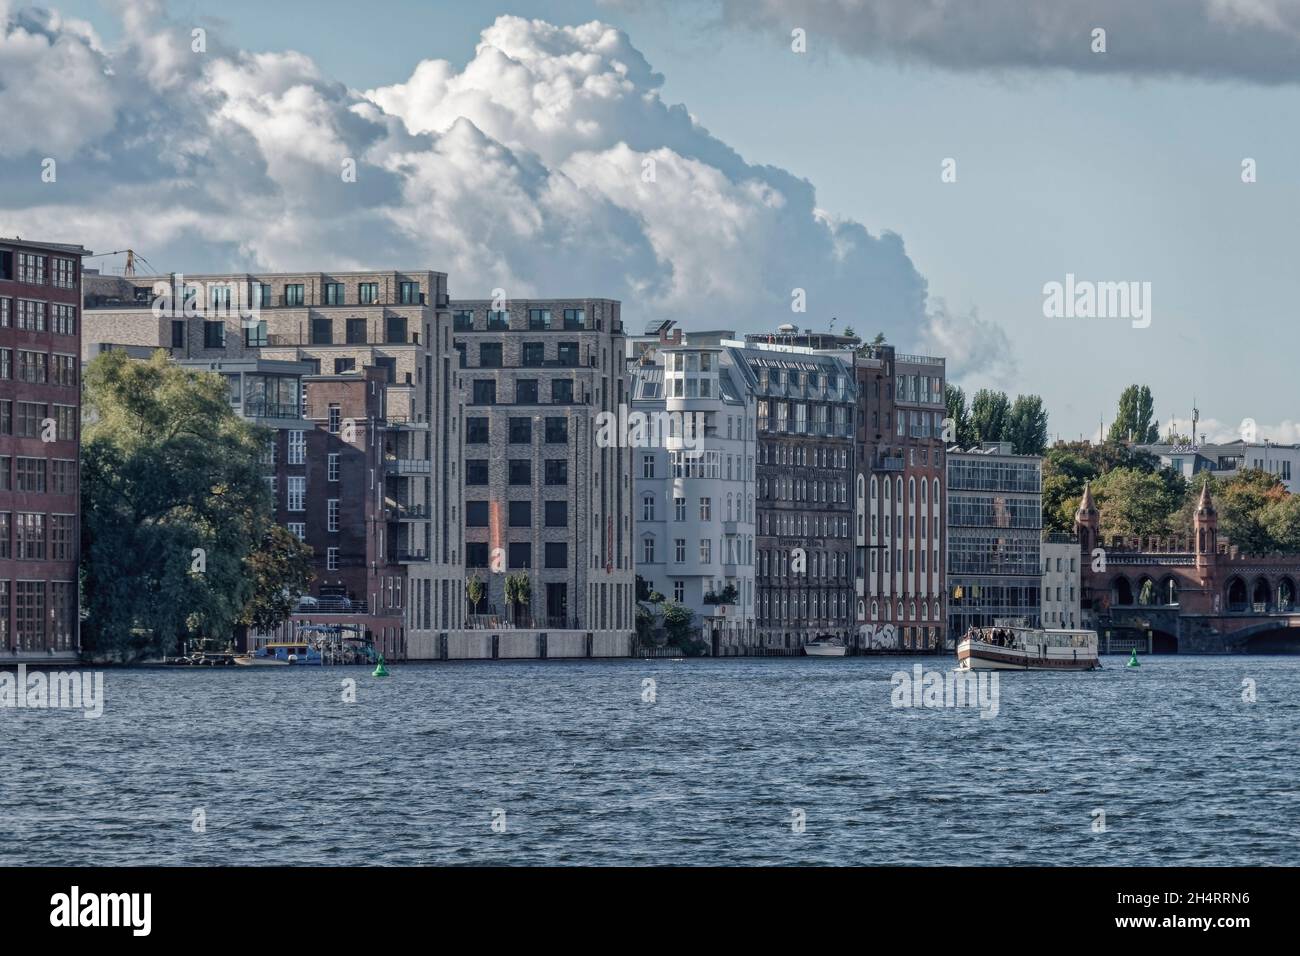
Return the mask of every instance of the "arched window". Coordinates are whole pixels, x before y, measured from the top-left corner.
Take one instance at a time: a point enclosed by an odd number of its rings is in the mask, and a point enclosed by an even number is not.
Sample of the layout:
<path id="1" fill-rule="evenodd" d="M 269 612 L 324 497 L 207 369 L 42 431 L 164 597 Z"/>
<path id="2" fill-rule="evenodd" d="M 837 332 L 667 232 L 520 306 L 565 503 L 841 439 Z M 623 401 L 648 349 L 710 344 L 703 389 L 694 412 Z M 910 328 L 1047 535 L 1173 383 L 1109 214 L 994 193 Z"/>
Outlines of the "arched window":
<path id="1" fill-rule="evenodd" d="M 933 484 L 933 503 L 937 506 L 940 502 L 940 479 L 935 478 Z"/>
<path id="2" fill-rule="evenodd" d="M 871 498 L 875 499 L 878 495 L 878 488 L 877 479 L 873 476 L 871 480 Z"/>

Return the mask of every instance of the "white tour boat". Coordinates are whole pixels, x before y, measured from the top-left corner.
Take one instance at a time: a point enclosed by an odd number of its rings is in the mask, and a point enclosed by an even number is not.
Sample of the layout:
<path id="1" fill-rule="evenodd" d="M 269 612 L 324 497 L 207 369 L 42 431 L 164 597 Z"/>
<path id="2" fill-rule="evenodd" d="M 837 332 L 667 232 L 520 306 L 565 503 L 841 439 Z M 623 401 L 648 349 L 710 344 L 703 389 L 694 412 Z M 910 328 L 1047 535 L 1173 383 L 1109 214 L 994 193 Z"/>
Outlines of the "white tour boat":
<path id="1" fill-rule="evenodd" d="M 832 637 L 818 637 L 804 645 L 804 655 L 811 656 L 842 657 L 846 655 L 847 647 L 840 639 Z"/>
<path id="2" fill-rule="evenodd" d="M 1010 626 L 997 626 L 969 629 L 957 645 L 958 668 L 965 670 L 1091 670 L 1100 668 L 1097 633 L 1091 630 L 1060 630 Z"/>

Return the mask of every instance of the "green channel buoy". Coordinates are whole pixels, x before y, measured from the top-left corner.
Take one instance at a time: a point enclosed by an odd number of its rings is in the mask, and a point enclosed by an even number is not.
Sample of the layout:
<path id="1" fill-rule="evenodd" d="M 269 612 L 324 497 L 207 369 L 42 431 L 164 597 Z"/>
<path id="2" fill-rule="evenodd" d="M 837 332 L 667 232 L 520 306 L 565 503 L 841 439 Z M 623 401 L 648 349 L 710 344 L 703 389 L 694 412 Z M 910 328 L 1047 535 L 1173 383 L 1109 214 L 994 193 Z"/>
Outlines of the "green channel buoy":
<path id="1" fill-rule="evenodd" d="M 379 654 L 377 666 L 371 675 L 375 677 L 384 677 L 389 676 L 389 672 L 384 662 L 383 656 Z"/>
<path id="2" fill-rule="evenodd" d="M 1126 666 L 1129 667 L 1139 667 L 1141 666 L 1138 660 L 1136 648 L 1133 648 L 1131 652 L 1131 656 Z"/>

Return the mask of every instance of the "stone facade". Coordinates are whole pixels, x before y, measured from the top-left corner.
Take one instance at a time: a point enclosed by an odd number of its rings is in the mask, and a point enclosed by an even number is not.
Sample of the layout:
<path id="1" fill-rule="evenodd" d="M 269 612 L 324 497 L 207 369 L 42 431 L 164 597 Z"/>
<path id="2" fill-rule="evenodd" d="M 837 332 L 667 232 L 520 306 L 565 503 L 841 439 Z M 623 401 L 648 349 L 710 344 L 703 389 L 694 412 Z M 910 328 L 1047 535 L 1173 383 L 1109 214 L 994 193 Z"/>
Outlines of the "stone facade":
<path id="1" fill-rule="evenodd" d="M 79 496 L 81 273 L 82 247 L 0 238 L 0 662 L 74 660 L 80 652 L 78 583 L 80 528 Z"/>
<path id="2" fill-rule="evenodd" d="M 635 598 L 632 541 L 631 448 L 601 446 L 597 439 L 599 414 L 617 414 L 629 397 L 619 302 L 605 299 L 510 300 L 458 300 L 451 303 L 465 417 L 464 479 L 466 571 L 486 589 L 472 624 L 493 629 L 505 621 L 532 628 L 632 631 Z M 531 584 L 528 607 L 506 603 L 506 579 L 511 575 L 526 575 Z"/>
<path id="3" fill-rule="evenodd" d="M 838 343 L 827 349 L 773 341 L 777 336 L 747 335 L 745 347 L 729 347 L 729 359 L 756 397 L 756 546 L 755 550 L 756 626 L 760 650 L 771 653 L 795 652 L 816 637 L 831 636 L 853 644 L 856 599 L 853 582 L 854 538 L 854 418 L 857 393 L 850 352 L 838 352 Z"/>
<path id="4" fill-rule="evenodd" d="M 940 650 L 944 647 L 946 599 L 944 494 L 945 467 L 943 438 L 945 362 L 942 358 L 899 354 L 889 345 L 865 348 L 854 363 L 858 386 L 855 547 L 857 643 L 863 650 Z"/>

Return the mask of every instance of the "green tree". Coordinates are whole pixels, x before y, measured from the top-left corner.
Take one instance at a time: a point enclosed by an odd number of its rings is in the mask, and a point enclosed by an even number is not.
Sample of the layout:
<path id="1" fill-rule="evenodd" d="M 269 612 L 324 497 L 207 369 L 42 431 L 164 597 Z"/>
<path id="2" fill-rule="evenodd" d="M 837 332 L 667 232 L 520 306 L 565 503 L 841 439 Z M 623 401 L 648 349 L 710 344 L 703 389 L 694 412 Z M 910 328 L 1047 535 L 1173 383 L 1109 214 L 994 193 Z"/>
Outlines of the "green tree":
<path id="1" fill-rule="evenodd" d="M 1116 443 L 1129 442 L 1140 444 L 1150 444 L 1159 441 L 1159 424 L 1153 418 L 1154 404 L 1150 388 L 1144 385 L 1140 386 L 1135 384 L 1127 387 L 1123 392 L 1119 400 L 1116 418 L 1108 431 L 1107 441 Z"/>
<path id="2" fill-rule="evenodd" d="M 973 434 L 973 444 L 1008 440 L 1008 425 L 1010 414 L 1010 403 L 1006 394 L 982 388 L 974 397 L 971 404 L 971 423 Z"/>
<path id="3" fill-rule="evenodd" d="M 485 595 L 485 585 L 476 571 L 466 582 L 465 586 L 467 602 L 469 606 L 469 614 L 478 614 L 478 608 Z"/>
<path id="4" fill-rule="evenodd" d="M 254 582 L 253 595 L 240 616 L 239 624 L 260 631 L 270 631 L 291 615 L 300 596 L 306 592 L 314 576 L 311 567 L 312 549 L 282 525 L 271 523 L 266 526 L 258 547 L 245 558 L 246 573 Z"/>
<path id="5" fill-rule="evenodd" d="M 1194 527 L 1194 516 L 1203 484 L 1208 483 L 1217 514 L 1220 539 L 1235 545 L 1243 552 L 1257 554 L 1288 550 L 1289 533 L 1287 525 L 1292 506 L 1286 502 L 1291 497 L 1279 477 L 1259 469 L 1245 469 L 1226 479 L 1199 474 L 1189 483 L 1176 523 L 1182 532 L 1190 535 Z"/>
<path id="6" fill-rule="evenodd" d="M 86 369 L 83 397 L 85 416 L 81 460 L 83 636 L 88 653 L 127 662 L 173 653 L 181 640 L 207 637 L 226 642 L 241 621 L 269 624 L 281 619 L 290 598 L 303 582 L 302 553 L 272 531 L 273 511 L 259 460 L 270 433 L 240 418 L 230 409 L 228 384 L 219 375 L 190 373 L 170 363 L 161 350 L 148 362 L 133 361 L 119 351 L 101 354 Z M 262 546 L 270 552 L 255 557 Z"/>
<path id="7" fill-rule="evenodd" d="M 950 437 L 944 437 L 947 444 L 955 444 L 963 448 L 972 447 L 975 443 L 975 435 L 966 401 L 964 390 L 950 383 L 945 385 L 945 395 L 946 413 L 951 429 Z"/>
<path id="8" fill-rule="evenodd" d="M 1048 436 L 1048 417 L 1041 398 L 1036 395 L 1019 395 L 1009 409 L 1004 439 L 1012 442 L 1014 451 L 1018 454 L 1031 455 L 1042 455 L 1046 449 Z"/>
<path id="9" fill-rule="evenodd" d="M 1164 473 L 1146 472 L 1130 467 L 1118 467 L 1093 480 L 1092 489 L 1100 515 L 1102 536 L 1147 536 L 1168 534 L 1173 528 L 1175 516 L 1185 496 L 1185 484 L 1179 476 L 1171 472 Z"/>
<path id="10" fill-rule="evenodd" d="M 512 620 L 518 625 L 521 609 L 527 610 L 531 605 L 532 588 L 530 576 L 523 571 L 507 575 L 504 584 L 504 595 L 507 605 L 511 607 Z"/>
<path id="11" fill-rule="evenodd" d="M 662 605 L 663 624 L 668 643 L 680 649 L 689 656 L 697 656 L 707 651 L 707 645 L 697 637 L 693 623 L 694 613 L 691 609 L 675 601 L 665 601 Z"/>

